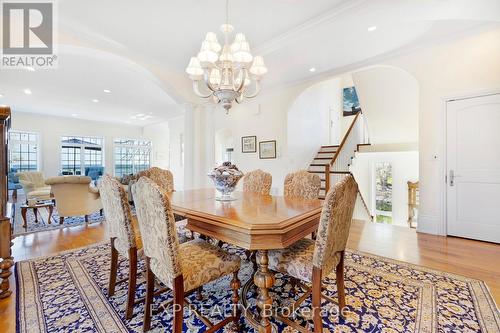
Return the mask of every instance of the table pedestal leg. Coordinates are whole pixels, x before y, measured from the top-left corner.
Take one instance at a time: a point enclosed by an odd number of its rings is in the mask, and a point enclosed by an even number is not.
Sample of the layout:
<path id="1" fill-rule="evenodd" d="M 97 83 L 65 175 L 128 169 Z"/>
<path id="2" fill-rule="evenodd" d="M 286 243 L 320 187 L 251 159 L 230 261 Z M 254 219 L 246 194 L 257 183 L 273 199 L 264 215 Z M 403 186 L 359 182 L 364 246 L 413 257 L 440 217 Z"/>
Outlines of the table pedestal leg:
<path id="1" fill-rule="evenodd" d="M 38 209 L 37 208 L 33 208 L 33 210 L 35 217 L 35 223 L 38 223 L 38 215 L 37 217 L 38 213 Z"/>
<path id="2" fill-rule="evenodd" d="M 259 291 L 257 299 L 257 305 L 260 310 L 260 326 L 258 329 L 258 333 L 271 333 L 271 326 L 269 318 L 272 314 L 272 307 L 273 301 L 269 294 L 269 290 L 274 284 L 274 276 L 268 267 L 268 250 L 259 250 L 257 253 L 257 259 L 258 269 L 254 276 L 254 284 L 258 287 Z"/>

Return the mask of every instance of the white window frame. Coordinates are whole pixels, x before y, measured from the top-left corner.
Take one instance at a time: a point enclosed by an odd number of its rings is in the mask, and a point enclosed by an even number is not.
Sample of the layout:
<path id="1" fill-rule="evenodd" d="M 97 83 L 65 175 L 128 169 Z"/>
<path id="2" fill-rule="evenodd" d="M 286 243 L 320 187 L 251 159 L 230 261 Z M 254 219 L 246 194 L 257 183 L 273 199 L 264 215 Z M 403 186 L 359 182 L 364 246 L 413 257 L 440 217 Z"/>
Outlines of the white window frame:
<path id="1" fill-rule="evenodd" d="M 153 146 L 152 140 L 143 139 L 121 138 L 114 138 L 113 141 L 113 175 L 117 177 L 116 162 L 117 164 L 115 148 L 121 148 L 119 147 L 126 148 L 132 148 L 136 147 L 138 149 L 148 149 L 149 151 L 149 167 L 151 166 L 152 156 L 152 144 Z M 149 142 L 149 146 L 148 144 L 134 144 L 118 143 L 115 141 L 130 141 Z M 135 164 L 132 164 L 132 173 L 134 174 L 138 172 L 135 168 Z"/>
<path id="2" fill-rule="evenodd" d="M 9 138 L 8 142 L 9 150 L 8 162 L 9 172 L 11 168 L 11 148 L 10 150 L 11 145 L 18 144 L 28 144 L 32 145 L 35 141 L 36 145 L 36 168 L 34 171 L 40 171 L 41 161 L 40 146 L 41 148 L 40 139 L 40 134 L 37 132 L 21 130 L 11 129 L 8 132 Z M 9 135 L 12 133 L 18 133 L 32 135 L 36 135 L 36 141 L 11 140 Z M 21 171 L 23 170 L 19 170 L 17 171 Z"/>
<path id="3" fill-rule="evenodd" d="M 59 169 L 62 174 L 63 170 L 62 149 L 64 145 L 62 141 L 63 137 L 71 137 L 89 139 L 101 139 L 101 145 L 95 144 L 71 144 L 72 146 L 80 148 L 80 175 L 85 175 L 85 148 L 90 147 L 96 147 L 96 146 L 101 148 L 101 166 L 105 168 L 105 138 L 100 136 L 77 135 L 72 134 L 72 135 L 60 135 L 59 145 L 60 149 L 59 150 L 59 160 L 60 158 Z"/>

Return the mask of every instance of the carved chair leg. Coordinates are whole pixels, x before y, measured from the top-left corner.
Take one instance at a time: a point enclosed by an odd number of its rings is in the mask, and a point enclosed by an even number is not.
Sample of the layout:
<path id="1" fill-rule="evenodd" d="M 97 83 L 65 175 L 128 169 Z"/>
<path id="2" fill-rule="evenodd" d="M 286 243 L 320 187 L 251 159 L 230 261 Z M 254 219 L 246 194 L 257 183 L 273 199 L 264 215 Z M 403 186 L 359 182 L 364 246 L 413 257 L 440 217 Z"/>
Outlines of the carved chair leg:
<path id="1" fill-rule="evenodd" d="M 59 221 L 60 224 L 62 225 L 64 222 L 64 217 L 62 216 L 60 216 Z"/>
<path id="2" fill-rule="evenodd" d="M 152 311 L 151 307 L 153 302 L 154 286 L 154 275 L 150 268 L 150 258 L 145 256 L 146 272 L 146 295 L 144 311 L 143 331 L 146 332 L 150 330 L 151 326 L 151 311 Z"/>
<path id="3" fill-rule="evenodd" d="M 84 215 L 85 222 L 88 223 L 89 221 L 89 216 L 88 215 Z"/>
<path id="4" fill-rule="evenodd" d="M 241 312 L 239 306 L 239 290 L 241 286 L 241 283 L 238 277 L 238 275 L 239 271 L 237 271 L 233 273 L 233 278 L 231 282 L 231 287 L 233 291 L 232 300 L 233 305 L 233 309 L 232 314 L 234 318 L 233 322 L 234 324 L 234 328 L 238 331 L 240 331 L 240 327 L 239 322 L 241 314 Z"/>
<path id="5" fill-rule="evenodd" d="M 137 277 L 137 248 L 129 248 L 129 277 L 127 301 L 126 310 L 126 318 L 131 319 L 133 315 L 133 312 L 135 300 L 136 287 Z"/>
<path id="6" fill-rule="evenodd" d="M 101 217 L 102 215 L 103 217 L 103 209 L 101 208 L 99 212 Z"/>
<path id="7" fill-rule="evenodd" d="M 344 251 L 342 251 L 341 254 L 340 260 L 336 268 L 336 281 L 338 293 L 339 311 L 339 315 L 342 315 L 344 309 L 346 305 L 345 296 L 344 275 Z"/>
<path id="8" fill-rule="evenodd" d="M 173 324 L 173 333 L 182 333 L 183 319 L 184 295 L 184 291 L 183 278 L 182 274 L 174 279 L 173 297 L 174 299 L 173 309 L 174 313 L 173 312 L 174 317 Z"/>
<path id="9" fill-rule="evenodd" d="M 110 274 L 108 292 L 108 296 L 111 297 L 114 295 L 117 275 L 118 257 L 118 253 L 114 245 L 115 238 L 111 238 L 111 263 Z"/>
<path id="10" fill-rule="evenodd" d="M 322 282 L 321 284 L 322 278 L 322 270 L 316 267 L 313 267 L 312 288 L 312 305 L 313 313 L 314 329 L 314 333 L 323 333 L 323 326 L 321 312 L 321 296 Z"/>
<path id="11" fill-rule="evenodd" d="M 297 292 L 297 279 L 294 277 L 290 277 L 291 287 L 290 291 L 293 296 L 295 296 Z"/>
<path id="12" fill-rule="evenodd" d="M 200 287 L 196 289 L 196 299 L 199 301 L 203 300 L 203 296 L 202 294 L 203 288 L 201 285 Z"/>

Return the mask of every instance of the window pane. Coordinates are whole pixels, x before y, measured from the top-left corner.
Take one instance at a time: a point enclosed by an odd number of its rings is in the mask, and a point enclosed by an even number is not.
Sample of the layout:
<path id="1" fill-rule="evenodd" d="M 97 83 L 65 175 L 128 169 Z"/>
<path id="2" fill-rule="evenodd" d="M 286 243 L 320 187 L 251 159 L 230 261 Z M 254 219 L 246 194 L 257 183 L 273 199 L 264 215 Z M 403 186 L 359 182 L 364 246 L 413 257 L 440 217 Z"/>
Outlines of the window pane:
<path id="1" fill-rule="evenodd" d="M 22 171 L 36 171 L 38 168 L 38 157 L 37 153 L 38 135 L 34 133 L 10 130 L 9 133 L 9 140 L 8 144 L 9 152 L 9 167 L 11 171 L 21 172 Z"/>

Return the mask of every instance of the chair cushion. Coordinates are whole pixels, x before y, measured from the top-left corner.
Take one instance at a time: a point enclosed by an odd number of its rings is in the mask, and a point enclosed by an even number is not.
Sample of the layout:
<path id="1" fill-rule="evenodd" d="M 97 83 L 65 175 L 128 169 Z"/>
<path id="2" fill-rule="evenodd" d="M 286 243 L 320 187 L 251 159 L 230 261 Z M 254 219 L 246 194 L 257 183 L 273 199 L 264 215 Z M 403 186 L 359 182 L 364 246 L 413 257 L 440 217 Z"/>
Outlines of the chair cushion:
<path id="1" fill-rule="evenodd" d="M 313 257 L 315 246 L 315 241 L 308 239 L 303 239 L 284 249 L 276 250 L 272 250 L 268 252 L 269 260 L 269 267 L 270 269 L 284 273 L 301 280 L 308 282 L 312 282 Z M 337 262 L 340 260 L 340 255 L 335 257 Z"/>
<path id="2" fill-rule="evenodd" d="M 229 253 L 200 239 L 196 239 L 179 245 L 179 260 L 184 281 L 184 289 L 186 292 L 192 290 L 217 279 L 226 275 L 237 271 L 240 267 L 240 257 Z"/>
<path id="3" fill-rule="evenodd" d="M 36 190 L 32 191 L 27 194 L 27 198 L 34 198 L 45 199 L 49 199 L 51 194 L 51 188 L 49 185 L 48 187 L 36 188 Z"/>

